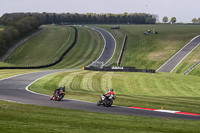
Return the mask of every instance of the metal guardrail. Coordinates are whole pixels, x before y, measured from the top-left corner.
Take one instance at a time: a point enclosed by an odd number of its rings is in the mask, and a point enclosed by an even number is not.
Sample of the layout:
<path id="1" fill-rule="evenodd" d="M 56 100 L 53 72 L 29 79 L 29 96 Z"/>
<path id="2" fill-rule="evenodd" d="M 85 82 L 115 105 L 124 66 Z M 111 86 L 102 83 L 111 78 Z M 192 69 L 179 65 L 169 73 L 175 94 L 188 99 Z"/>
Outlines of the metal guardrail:
<path id="1" fill-rule="evenodd" d="M 156 71 L 151 69 L 137 69 L 134 67 L 118 67 L 120 66 L 114 67 L 107 67 L 99 68 L 91 66 L 89 67 L 84 67 L 83 71 L 84 70 L 99 71 L 107 71 L 122 72 L 137 72 L 152 73 L 156 73 Z"/>
<path id="2" fill-rule="evenodd" d="M 198 65 L 200 64 L 200 61 L 194 65 L 185 72 L 184 75 L 186 75 Z"/>
<path id="3" fill-rule="evenodd" d="M 122 59 L 125 47 L 125 46 L 127 39 L 127 35 L 125 35 L 122 47 L 121 51 L 117 64 L 117 66 L 120 66 L 121 64 Z"/>

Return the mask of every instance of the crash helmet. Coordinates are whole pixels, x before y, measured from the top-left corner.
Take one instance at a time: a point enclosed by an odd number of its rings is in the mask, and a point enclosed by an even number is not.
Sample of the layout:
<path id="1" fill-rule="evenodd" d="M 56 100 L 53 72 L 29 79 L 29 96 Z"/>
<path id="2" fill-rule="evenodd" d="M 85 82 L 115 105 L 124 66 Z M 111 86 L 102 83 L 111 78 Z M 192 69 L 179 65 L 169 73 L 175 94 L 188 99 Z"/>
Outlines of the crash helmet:
<path id="1" fill-rule="evenodd" d="M 113 89 L 112 88 L 109 90 L 113 92 Z"/>
<path id="2" fill-rule="evenodd" d="M 65 86 L 62 86 L 60 90 L 64 92 L 65 92 Z"/>

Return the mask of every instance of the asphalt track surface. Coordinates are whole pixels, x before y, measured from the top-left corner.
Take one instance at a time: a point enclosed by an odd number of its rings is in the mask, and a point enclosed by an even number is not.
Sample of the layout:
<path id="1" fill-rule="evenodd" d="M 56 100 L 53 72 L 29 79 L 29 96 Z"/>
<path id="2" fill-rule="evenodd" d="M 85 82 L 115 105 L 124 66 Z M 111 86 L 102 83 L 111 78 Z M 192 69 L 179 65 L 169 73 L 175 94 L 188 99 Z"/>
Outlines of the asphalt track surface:
<path id="1" fill-rule="evenodd" d="M 17 102 L 26 104 L 30 104 L 37 105 L 53 107 L 64 108 L 81 110 L 95 112 L 107 113 L 116 114 L 129 115 L 144 116 L 153 117 L 174 118 L 183 119 L 200 120 L 200 116 L 185 115 L 179 114 L 167 113 L 151 111 L 147 110 L 133 109 L 125 107 L 115 106 L 110 107 L 98 106 L 95 103 L 80 101 L 68 99 L 64 99 L 61 101 L 56 101 L 50 100 L 50 96 L 40 95 L 42 94 L 36 94 L 32 92 L 26 90 L 27 86 L 28 86 L 36 80 L 42 77 L 56 72 L 67 71 L 72 71 L 70 70 L 52 70 L 50 71 L 45 71 L 26 74 L 13 77 L 6 79 L 1 80 L 0 83 L 0 99 L 5 100 Z M 67 97 L 67 93 L 66 96 L 64 97 Z M 97 101 L 99 100 L 98 98 Z"/>
<path id="2" fill-rule="evenodd" d="M 184 47 L 177 53 L 171 58 L 163 65 L 156 71 L 158 72 L 166 72 L 171 73 L 182 60 L 192 51 L 200 44 L 200 36 L 198 36 L 193 39 Z"/>
<path id="3" fill-rule="evenodd" d="M 114 37 L 113 38 L 112 34 L 105 30 L 97 27 L 89 27 L 92 28 L 97 31 L 103 36 L 105 43 L 104 49 L 100 57 L 95 61 L 93 62 L 103 62 L 103 64 L 105 64 L 109 62 L 113 56 L 115 52 L 116 46 L 116 41 Z M 91 64 L 92 65 L 95 63 Z"/>
<path id="4" fill-rule="evenodd" d="M 40 94 L 35 93 L 27 90 L 28 86 L 29 86 L 34 82 L 39 79 L 47 75 L 63 71 L 70 71 L 74 69 L 69 69 L 67 70 L 56 70 L 37 72 L 26 74 L 21 75 L 1 80 L 0 81 L 0 99 L 4 100 L 17 102 L 27 104 L 39 105 L 44 106 L 63 108 L 82 110 L 87 111 L 105 113 L 117 114 L 128 115 L 144 116 L 153 117 L 172 118 L 183 119 L 200 120 L 200 116 L 177 114 L 161 112 L 152 111 L 148 110 L 134 109 L 126 107 L 117 106 L 107 107 L 101 106 L 97 106 L 96 103 L 87 102 L 69 99 L 64 99 L 61 101 L 57 101 L 49 100 L 51 96 L 48 96 Z M 67 93 L 66 96 L 67 98 Z M 97 101 L 99 100 L 98 98 Z"/>

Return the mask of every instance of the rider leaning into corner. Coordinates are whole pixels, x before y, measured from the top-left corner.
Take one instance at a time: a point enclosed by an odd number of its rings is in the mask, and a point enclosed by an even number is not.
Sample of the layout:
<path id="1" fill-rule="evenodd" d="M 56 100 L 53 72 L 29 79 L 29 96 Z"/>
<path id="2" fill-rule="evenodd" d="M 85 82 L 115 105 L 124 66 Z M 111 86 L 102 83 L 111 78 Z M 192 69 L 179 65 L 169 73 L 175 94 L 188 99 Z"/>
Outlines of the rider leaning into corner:
<path id="1" fill-rule="evenodd" d="M 65 91 L 65 86 L 63 86 L 57 89 L 55 89 L 54 93 L 50 100 L 54 99 L 53 98 L 54 95 L 55 97 L 55 95 L 60 93 L 61 89 L 64 93 Z"/>
<path id="2" fill-rule="evenodd" d="M 114 95 L 114 91 L 111 87 L 110 91 L 109 91 L 102 96 L 105 96 L 101 99 L 102 101 L 106 98 L 111 97 L 109 96 L 114 96 L 115 94 Z"/>

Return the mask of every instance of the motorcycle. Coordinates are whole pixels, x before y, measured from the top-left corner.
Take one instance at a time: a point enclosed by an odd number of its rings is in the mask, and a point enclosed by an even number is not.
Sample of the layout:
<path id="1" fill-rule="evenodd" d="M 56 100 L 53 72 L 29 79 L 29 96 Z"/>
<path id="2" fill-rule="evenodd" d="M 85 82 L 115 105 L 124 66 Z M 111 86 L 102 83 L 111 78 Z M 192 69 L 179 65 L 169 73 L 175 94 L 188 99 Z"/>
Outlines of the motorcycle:
<path id="1" fill-rule="evenodd" d="M 113 100 L 115 100 L 116 96 L 112 95 L 108 96 L 104 94 L 101 96 L 101 101 L 100 99 L 97 103 L 97 106 L 103 105 L 107 107 L 109 107 L 113 104 Z"/>
<path id="2" fill-rule="evenodd" d="M 55 100 L 59 101 L 63 99 L 65 95 L 65 88 L 59 88 L 61 89 L 57 89 L 55 90 L 53 95 L 50 100 Z"/>

